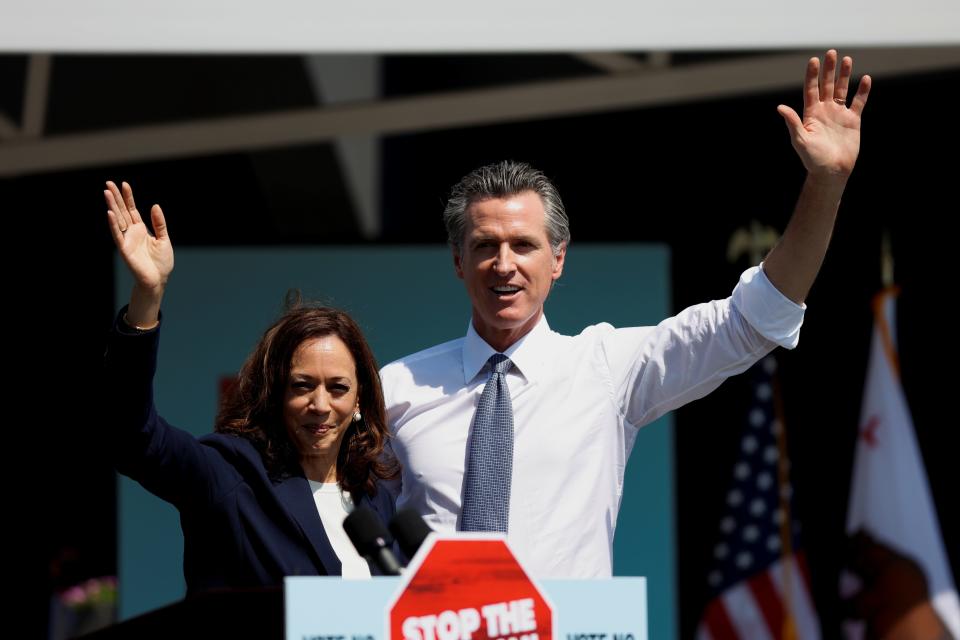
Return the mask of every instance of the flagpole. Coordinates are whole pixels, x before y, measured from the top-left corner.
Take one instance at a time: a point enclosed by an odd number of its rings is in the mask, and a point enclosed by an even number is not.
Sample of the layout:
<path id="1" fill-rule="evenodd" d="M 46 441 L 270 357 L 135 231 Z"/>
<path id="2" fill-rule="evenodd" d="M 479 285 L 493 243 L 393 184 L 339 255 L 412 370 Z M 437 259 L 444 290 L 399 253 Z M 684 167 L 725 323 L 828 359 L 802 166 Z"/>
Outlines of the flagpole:
<path id="1" fill-rule="evenodd" d="M 894 264 L 889 233 L 884 229 L 881 240 L 881 274 L 883 287 L 873 298 L 874 330 L 868 364 L 854 459 L 846 529 L 849 536 L 864 529 L 894 552 L 918 564 L 928 586 L 930 604 L 935 612 L 935 621 L 947 629 L 929 637 L 960 637 L 960 599 L 952 577 L 912 418 L 901 383 L 898 352 L 896 347 L 895 300 L 900 290 L 894 283 Z M 901 620 L 910 622 L 906 615 Z"/>
<path id="2" fill-rule="evenodd" d="M 896 297 L 899 293 L 899 289 L 894 283 L 894 262 L 892 254 L 889 230 L 884 228 L 881 239 L 881 268 L 882 288 L 880 292 L 874 296 L 873 307 L 875 323 L 882 336 L 884 349 L 892 370 L 898 379 L 900 374 L 899 357 L 891 329 L 888 324 L 884 308 L 884 302 L 889 297 Z"/>
<path id="3" fill-rule="evenodd" d="M 775 419 L 779 427 L 775 430 L 778 452 L 777 472 L 778 502 L 783 518 L 779 528 L 780 540 L 780 552 L 783 582 L 781 596 L 784 605 L 783 618 L 779 637 L 783 640 L 798 640 L 796 595 L 794 585 L 797 566 L 794 561 L 791 503 L 790 497 L 785 490 L 789 483 L 789 461 L 787 453 L 786 430 L 780 385 L 779 373 L 775 371 L 771 377 L 773 389 L 773 410 Z M 766 253 L 778 242 L 780 235 L 776 230 L 753 219 L 748 227 L 737 229 L 728 240 L 727 257 L 729 262 L 735 263 L 746 253 L 752 266 L 759 265 Z"/>
<path id="4" fill-rule="evenodd" d="M 781 558 L 783 569 L 784 616 L 781 636 L 783 640 L 796 640 L 798 636 L 796 626 L 794 613 L 793 576 L 793 554 L 791 529 L 792 523 L 792 516 L 789 497 L 784 489 L 789 483 L 789 462 L 787 454 L 786 430 L 780 385 L 779 370 L 772 377 L 774 385 L 774 411 L 779 428 L 775 429 L 778 449 L 778 478 L 780 510 L 785 515 L 780 525 L 781 549 Z"/>

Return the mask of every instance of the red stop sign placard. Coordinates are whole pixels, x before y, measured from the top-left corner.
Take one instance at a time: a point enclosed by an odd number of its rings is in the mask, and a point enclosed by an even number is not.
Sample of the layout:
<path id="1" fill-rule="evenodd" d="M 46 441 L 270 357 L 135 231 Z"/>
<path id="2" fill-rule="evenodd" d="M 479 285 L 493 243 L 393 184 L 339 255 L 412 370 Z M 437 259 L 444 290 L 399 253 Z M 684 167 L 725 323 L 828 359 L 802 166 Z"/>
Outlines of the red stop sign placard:
<path id="1" fill-rule="evenodd" d="M 502 535 L 480 534 L 467 537 L 432 537 L 424 545 L 432 545 L 417 556 L 420 561 L 409 567 L 405 583 L 394 602 L 387 610 L 388 640 L 553 640 L 554 623 L 552 607 L 515 558 Z"/>

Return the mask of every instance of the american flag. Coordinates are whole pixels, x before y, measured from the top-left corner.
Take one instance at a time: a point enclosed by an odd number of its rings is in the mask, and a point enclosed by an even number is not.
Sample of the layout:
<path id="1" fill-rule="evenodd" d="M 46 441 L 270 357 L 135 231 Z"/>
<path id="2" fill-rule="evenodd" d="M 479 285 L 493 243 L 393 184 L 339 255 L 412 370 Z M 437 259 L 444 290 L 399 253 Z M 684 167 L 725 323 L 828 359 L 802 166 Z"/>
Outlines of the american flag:
<path id="1" fill-rule="evenodd" d="M 790 501 L 792 490 L 782 443 L 783 428 L 776 409 L 775 386 L 776 360 L 768 355 L 749 371 L 752 400 L 744 422 L 738 457 L 729 490 L 726 494 L 726 510 L 720 522 L 717 541 L 713 549 L 713 565 L 707 577 L 710 598 L 697 630 L 697 640 L 758 639 L 820 639 L 820 626 L 809 590 L 809 578 L 803 554 L 798 551 L 799 528 L 791 517 Z"/>

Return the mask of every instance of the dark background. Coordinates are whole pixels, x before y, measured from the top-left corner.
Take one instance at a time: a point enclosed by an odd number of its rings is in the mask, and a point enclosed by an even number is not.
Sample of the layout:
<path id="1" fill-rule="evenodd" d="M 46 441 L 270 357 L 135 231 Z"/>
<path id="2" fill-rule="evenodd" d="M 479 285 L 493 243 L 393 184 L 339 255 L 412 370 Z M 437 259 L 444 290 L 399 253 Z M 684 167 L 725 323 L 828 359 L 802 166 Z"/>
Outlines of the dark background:
<path id="1" fill-rule="evenodd" d="M 144 211 L 151 202 L 163 203 L 175 246 L 332 245 L 363 242 L 332 146 L 311 146 L 31 175 L 0 180 L 6 236 L 8 378 L 15 381 L 10 396 L 12 482 L 29 563 L 31 619 L 44 620 L 48 592 L 83 578 L 115 573 L 115 483 L 113 471 L 90 435 L 97 427 L 98 371 L 105 333 L 113 317 L 113 249 L 104 221 L 101 186 L 106 179 L 131 181 Z M 955 346 L 952 299 L 957 274 L 948 229 L 955 225 L 958 135 L 952 117 L 960 71 L 891 78 L 877 77 L 864 118 L 861 156 L 844 198 L 831 249 L 811 295 L 799 349 L 778 352 L 798 514 L 825 638 L 838 636 L 840 608 L 836 595 L 853 453 L 872 322 L 870 299 L 880 288 L 880 233 L 889 230 L 896 264 L 901 371 L 955 577 L 960 575 L 960 524 L 956 502 Z M 804 177 L 775 106 L 782 102 L 801 109 L 800 68 L 796 90 L 732 99 L 384 138 L 381 142 L 383 231 L 377 243 L 445 243 L 440 215 L 447 190 L 464 172 L 503 157 L 529 161 L 556 181 L 570 213 L 573 241 L 567 267 L 577 269 L 577 242 L 665 242 L 672 249 L 673 309 L 728 294 L 746 263 L 728 264 L 725 254 L 731 232 L 755 219 L 783 230 Z M 45 134 L 50 135 L 136 124 L 315 105 L 300 57 L 137 57 L 55 56 Z M 676 413 L 678 570 L 682 638 L 691 637 L 706 598 L 705 578 L 749 396 L 741 379 Z M 384 58 L 382 85 L 384 97 L 597 73 L 581 61 L 561 55 L 393 56 Z M 26 56 L 0 56 L 0 110 L 19 120 Z M 679 64 L 718 54 L 675 56 Z M 627 273 L 618 285 L 633 296 Z"/>

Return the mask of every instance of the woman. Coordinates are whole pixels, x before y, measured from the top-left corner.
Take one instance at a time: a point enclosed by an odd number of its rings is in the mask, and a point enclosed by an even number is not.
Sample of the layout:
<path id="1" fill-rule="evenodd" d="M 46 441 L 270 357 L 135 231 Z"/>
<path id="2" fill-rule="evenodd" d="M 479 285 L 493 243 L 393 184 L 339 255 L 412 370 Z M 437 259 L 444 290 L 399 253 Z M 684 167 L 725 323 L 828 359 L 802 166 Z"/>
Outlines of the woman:
<path id="1" fill-rule="evenodd" d="M 236 384 L 229 392 L 216 421 L 215 433 L 199 439 L 164 422 L 153 406 L 152 387 L 160 325 L 160 303 L 175 260 L 162 210 L 154 204 L 151 215 L 155 235 L 150 234 L 137 210 L 130 185 L 108 183 L 105 192 L 111 236 L 135 280 L 129 304 L 118 316 L 105 357 L 109 395 L 108 417 L 117 469 L 178 508 L 184 535 L 184 570 L 189 594 L 206 589 L 280 584 L 285 575 L 370 575 L 370 570 L 343 533 L 342 520 L 360 502 L 376 510 L 385 521 L 392 515 L 393 497 L 378 482 L 397 477 L 397 464 L 382 451 L 387 437 L 383 400 L 376 363 L 357 325 L 345 313 L 329 308 L 296 306 L 269 328 L 243 366 Z"/>

